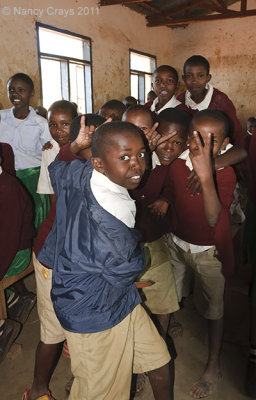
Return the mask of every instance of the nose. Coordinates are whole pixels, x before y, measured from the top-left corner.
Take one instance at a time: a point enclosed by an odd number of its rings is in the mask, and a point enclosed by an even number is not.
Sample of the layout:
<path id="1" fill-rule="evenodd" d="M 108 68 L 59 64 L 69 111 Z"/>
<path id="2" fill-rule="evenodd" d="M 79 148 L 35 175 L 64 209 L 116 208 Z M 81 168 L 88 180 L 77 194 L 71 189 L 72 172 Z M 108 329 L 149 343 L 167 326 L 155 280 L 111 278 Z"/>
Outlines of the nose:
<path id="1" fill-rule="evenodd" d="M 136 157 L 132 157 L 130 161 L 130 165 L 132 169 L 136 170 L 140 170 L 141 168 L 140 163 L 140 159 L 138 159 L 137 155 Z"/>

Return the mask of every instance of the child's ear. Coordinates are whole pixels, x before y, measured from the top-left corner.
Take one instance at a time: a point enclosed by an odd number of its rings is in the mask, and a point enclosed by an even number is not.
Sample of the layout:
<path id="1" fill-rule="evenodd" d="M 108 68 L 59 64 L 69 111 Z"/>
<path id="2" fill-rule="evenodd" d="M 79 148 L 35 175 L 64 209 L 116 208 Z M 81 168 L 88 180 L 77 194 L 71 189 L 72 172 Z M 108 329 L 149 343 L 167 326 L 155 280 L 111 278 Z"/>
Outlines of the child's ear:
<path id="1" fill-rule="evenodd" d="M 207 83 L 211 80 L 212 76 L 211 74 L 208 74 L 207 79 Z"/>
<path id="2" fill-rule="evenodd" d="M 228 145 L 229 141 L 229 137 L 226 137 L 223 142 L 221 146 L 220 150 L 226 150 L 226 146 Z"/>
<path id="3" fill-rule="evenodd" d="M 92 157 L 91 160 L 93 166 L 95 170 L 101 173 L 104 173 L 105 172 L 102 160 L 100 157 Z"/>

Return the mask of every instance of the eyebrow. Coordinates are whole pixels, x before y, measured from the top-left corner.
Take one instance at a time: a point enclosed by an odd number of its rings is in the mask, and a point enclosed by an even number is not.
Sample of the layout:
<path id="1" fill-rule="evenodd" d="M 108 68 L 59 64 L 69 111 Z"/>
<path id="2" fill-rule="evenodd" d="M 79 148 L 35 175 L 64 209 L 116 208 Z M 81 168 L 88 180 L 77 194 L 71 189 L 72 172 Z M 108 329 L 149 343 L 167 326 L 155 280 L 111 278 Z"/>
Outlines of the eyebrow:
<path id="1" fill-rule="evenodd" d="M 133 149 L 129 148 L 126 148 L 121 150 L 119 151 L 130 151 Z M 142 150 L 146 150 L 145 146 L 142 146 L 139 150 L 141 151 Z"/>

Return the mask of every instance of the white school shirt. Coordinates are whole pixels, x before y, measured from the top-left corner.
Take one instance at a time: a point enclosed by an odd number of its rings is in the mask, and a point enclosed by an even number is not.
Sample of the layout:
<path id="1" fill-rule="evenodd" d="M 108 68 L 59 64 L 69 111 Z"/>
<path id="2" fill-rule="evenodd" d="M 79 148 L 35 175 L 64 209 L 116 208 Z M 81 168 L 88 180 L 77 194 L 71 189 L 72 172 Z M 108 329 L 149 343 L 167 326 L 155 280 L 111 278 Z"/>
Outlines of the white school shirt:
<path id="1" fill-rule="evenodd" d="M 155 114 L 159 114 L 162 111 L 167 108 L 174 108 L 181 104 L 182 103 L 178 100 L 177 100 L 175 96 L 173 95 L 171 99 L 160 109 L 157 112 L 156 110 L 156 106 L 158 102 L 158 98 L 156 98 L 151 106 L 151 111 L 157 113 Z"/>
<path id="2" fill-rule="evenodd" d="M 207 90 L 206 96 L 205 97 L 202 102 L 198 103 L 196 103 L 192 100 L 191 95 L 191 93 L 187 90 L 185 93 L 185 104 L 187 107 L 192 109 L 195 110 L 195 109 L 200 111 L 204 110 L 208 108 L 212 98 L 213 92 L 213 87 L 211 84 L 207 83 L 205 87 Z"/>
<path id="3" fill-rule="evenodd" d="M 14 115 L 14 107 L 10 108 L 11 109 L 0 110 L 0 142 L 2 142 L 10 144 L 13 150 L 15 158 L 15 169 L 20 170 L 37 167 L 41 166 L 42 148 L 44 144 L 52 139 L 49 130 L 47 120 L 37 114 L 32 107 L 29 107 L 30 112 L 24 120 L 17 120 Z"/>
<path id="4" fill-rule="evenodd" d="M 100 173 L 94 169 L 92 175 L 90 182 L 92 192 L 98 203 L 107 211 L 125 224 L 130 228 L 133 228 L 135 224 L 135 219 L 136 211 L 135 202 L 130 196 L 126 188 L 120 186 L 109 180 L 104 174 Z"/>
<path id="5" fill-rule="evenodd" d="M 42 155 L 42 159 L 40 172 L 39 181 L 38 179 L 37 193 L 42 194 L 54 194 L 54 191 L 52 187 L 50 178 L 48 170 L 48 167 L 55 159 L 60 150 L 59 144 L 54 140 L 52 138 L 51 142 L 53 146 L 51 149 L 43 150 Z"/>

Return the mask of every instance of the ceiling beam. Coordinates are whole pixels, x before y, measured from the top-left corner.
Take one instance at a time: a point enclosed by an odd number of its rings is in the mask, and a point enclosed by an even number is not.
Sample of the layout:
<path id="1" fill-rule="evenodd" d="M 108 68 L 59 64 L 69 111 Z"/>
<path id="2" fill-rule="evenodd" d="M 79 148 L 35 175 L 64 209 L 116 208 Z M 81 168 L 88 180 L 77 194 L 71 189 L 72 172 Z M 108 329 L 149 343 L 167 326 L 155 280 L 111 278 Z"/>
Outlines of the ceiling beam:
<path id="1" fill-rule="evenodd" d="M 219 0 L 211 0 L 215 5 L 221 8 L 226 9 L 224 6 L 223 8 L 223 6 L 220 2 Z"/>
<path id="2" fill-rule="evenodd" d="M 141 3 L 139 4 L 141 5 L 145 8 L 151 11 L 152 12 L 156 13 L 157 14 L 161 13 L 161 11 L 155 7 L 150 5 L 151 4 L 145 3 L 144 1 Z"/>
<path id="3" fill-rule="evenodd" d="M 174 15 L 183 11 L 187 11 L 186 12 L 190 10 L 196 6 L 205 2 L 205 0 L 199 0 L 191 2 L 188 4 L 184 5 L 174 8 L 166 10 L 158 15 L 147 16 L 146 18 L 148 22 L 148 26 L 158 26 L 158 21 L 162 22 L 160 21 L 168 17 L 172 20 L 174 19 L 170 18 Z"/>
<path id="4" fill-rule="evenodd" d="M 198 7 L 200 9 L 210 10 L 208 11 L 210 12 L 227 13 L 233 12 L 231 13 L 236 13 L 239 11 L 235 11 L 227 9 L 223 7 L 220 7 L 214 4 L 203 4 Z"/>
<path id="5" fill-rule="evenodd" d="M 240 7 L 241 11 L 241 12 L 245 12 L 247 9 L 247 0 L 241 0 L 241 9 Z"/>
<path id="6" fill-rule="evenodd" d="M 99 5 L 101 6 L 118 5 L 124 5 L 138 3 L 142 3 L 152 1 L 150 0 L 117 0 L 100 0 Z"/>
<path id="7" fill-rule="evenodd" d="M 176 18 L 174 22 L 174 19 L 171 21 L 168 21 L 167 17 L 162 23 L 162 24 L 158 26 L 175 26 L 193 23 L 206 22 L 217 20 L 230 19 L 254 16 L 256 15 L 256 10 L 248 10 L 244 12 L 233 12 L 222 14 L 208 15 L 199 17 L 189 18 L 179 18 L 181 19 Z M 146 26 L 150 26 L 149 24 Z"/>

